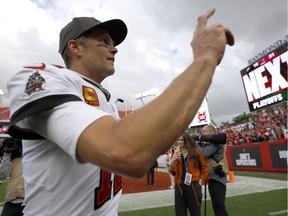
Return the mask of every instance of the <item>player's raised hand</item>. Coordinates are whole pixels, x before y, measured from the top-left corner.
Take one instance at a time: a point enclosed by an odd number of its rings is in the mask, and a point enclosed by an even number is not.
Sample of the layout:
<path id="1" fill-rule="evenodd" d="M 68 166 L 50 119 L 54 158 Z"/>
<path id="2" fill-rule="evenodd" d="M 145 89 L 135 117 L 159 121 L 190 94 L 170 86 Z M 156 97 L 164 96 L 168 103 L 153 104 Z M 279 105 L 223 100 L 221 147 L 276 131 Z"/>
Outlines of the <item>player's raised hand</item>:
<path id="1" fill-rule="evenodd" d="M 234 37 L 231 31 L 226 27 L 219 23 L 208 26 L 208 20 L 215 12 L 215 8 L 212 8 L 204 13 L 198 18 L 198 22 L 194 32 L 193 39 L 191 43 L 193 50 L 194 61 L 199 58 L 206 58 L 215 59 L 216 63 L 219 64 L 223 57 L 225 50 L 226 44 L 230 45 L 230 46 L 234 45 Z"/>

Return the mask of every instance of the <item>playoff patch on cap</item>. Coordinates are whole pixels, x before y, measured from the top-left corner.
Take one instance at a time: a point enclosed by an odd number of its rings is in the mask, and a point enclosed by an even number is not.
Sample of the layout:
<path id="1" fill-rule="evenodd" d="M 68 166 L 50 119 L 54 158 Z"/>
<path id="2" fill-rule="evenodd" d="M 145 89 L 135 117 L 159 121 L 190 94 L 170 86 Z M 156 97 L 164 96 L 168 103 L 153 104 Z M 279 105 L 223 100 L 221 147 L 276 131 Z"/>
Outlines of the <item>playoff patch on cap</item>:
<path id="1" fill-rule="evenodd" d="M 104 22 L 100 22 L 100 21 L 92 17 L 76 17 L 62 29 L 60 33 L 59 46 L 59 53 L 62 55 L 69 41 L 78 37 L 82 35 L 93 28 L 99 28 L 104 29 L 108 31 L 113 41 L 115 46 L 119 45 L 126 38 L 127 32 L 127 27 L 125 23 L 121 20 L 119 19 L 115 19 Z"/>

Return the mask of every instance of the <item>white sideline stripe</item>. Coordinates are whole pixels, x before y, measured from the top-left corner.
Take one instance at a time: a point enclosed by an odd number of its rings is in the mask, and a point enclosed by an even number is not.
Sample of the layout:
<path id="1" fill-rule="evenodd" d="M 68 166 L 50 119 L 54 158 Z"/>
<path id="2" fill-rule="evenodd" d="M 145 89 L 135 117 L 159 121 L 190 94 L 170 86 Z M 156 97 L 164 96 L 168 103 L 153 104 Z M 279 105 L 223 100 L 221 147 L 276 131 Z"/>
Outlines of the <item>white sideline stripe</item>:
<path id="1" fill-rule="evenodd" d="M 128 194 L 123 194 L 121 198 L 119 207 L 118 212 L 129 211 L 159 207 L 170 206 L 174 205 L 174 190 L 169 189 L 165 190 L 149 192 L 136 193 Z M 257 178 L 241 176 L 236 176 L 234 183 L 227 183 L 227 190 L 226 197 L 229 197 L 254 193 L 264 192 L 281 189 L 287 189 L 287 182 L 285 181 L 266 179 Z M 207 194 L 207 200 L 210 199 L 208 192 Z M 169 178 L 168 173 L 166 178 Z"/>
<path id="2" fill-rule="evenodd" d="M 281 210 L 283 211 L 271 212 L 270 211 L 269 215 L 277 215 L 281 214 L 286 213 L 288 212 L 288 210 Z"/>

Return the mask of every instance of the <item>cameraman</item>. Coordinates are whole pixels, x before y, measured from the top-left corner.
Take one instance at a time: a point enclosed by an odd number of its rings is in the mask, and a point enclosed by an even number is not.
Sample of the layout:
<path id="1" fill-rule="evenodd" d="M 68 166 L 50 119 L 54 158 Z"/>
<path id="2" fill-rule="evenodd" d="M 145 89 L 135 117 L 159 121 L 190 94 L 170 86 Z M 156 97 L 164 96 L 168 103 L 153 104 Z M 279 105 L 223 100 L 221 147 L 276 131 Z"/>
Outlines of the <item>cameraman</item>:
<path id="1" fill-rule="evenodd" d="M 1 149 L 1 154 L 3 155 L 2 160 L 0 164 L 0 180 L 5 178 L 10 177 L 6 190 L 5 203 L 2 211 L 1 216 L 21 216 L 24 214 L 22 213 L 24 206 L 22 205 L 24 198 L 24 181 L 22 173 L 22 144 L 21 140 L 18 140 L 10 138 L 4 140 Z"/>
<path id="2" fill-rule="evenodd" d="M 226 188 L 227 179 L 226 175 L 228 172 L 228 166 L 226 158 L 226 145 L 220 144 L 213 144 L 212 142 L 199 143 L 203 145 L 197 145 L 197 149 L 206 157 L 209 171 L 209 175 L 208 188 L 212 203 L 215 216 L 229 216 L 225 206 Z M 202 128 L 202 135 L 206 136 L 207 135 L 212 135 L 216 133 L 215 127 L 211 125 L 207 125 Z"/>

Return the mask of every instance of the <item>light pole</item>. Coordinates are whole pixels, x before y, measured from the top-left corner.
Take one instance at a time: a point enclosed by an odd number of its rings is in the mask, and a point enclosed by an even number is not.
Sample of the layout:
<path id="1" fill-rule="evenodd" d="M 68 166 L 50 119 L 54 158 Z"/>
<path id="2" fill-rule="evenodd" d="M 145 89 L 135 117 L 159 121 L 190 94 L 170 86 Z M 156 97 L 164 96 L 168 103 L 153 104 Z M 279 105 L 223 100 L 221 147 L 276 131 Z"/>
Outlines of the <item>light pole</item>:
<path id="1" fill-rule="evenodd" d="M 142 103 L 143 106 L 144 104 L 143 98 L 147 97 L 152 96 L 156 97 L 157 96 L 160 94 L 160 90 L 158 88 L 154 88 L 150 90 L 139 94 L 135 95 L 135 99 L 140 99 Z"/>

